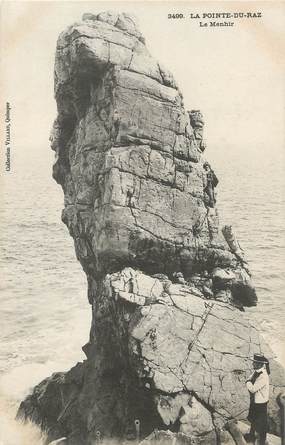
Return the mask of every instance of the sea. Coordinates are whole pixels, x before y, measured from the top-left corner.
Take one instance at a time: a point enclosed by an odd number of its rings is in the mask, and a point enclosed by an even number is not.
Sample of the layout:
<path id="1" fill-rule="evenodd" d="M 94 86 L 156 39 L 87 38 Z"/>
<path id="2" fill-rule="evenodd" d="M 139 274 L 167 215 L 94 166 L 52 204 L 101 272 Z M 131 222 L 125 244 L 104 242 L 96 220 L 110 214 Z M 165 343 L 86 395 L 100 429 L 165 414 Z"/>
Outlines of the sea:
<path id="1" fill-rule="evenodd" d="M 63 194 L 61 189 L 51 177 L 53 154 L 47 147 L 31 151 L 26 147 L 18 147 L 17 153 L 12 154 L 11 171 L 5 174 L 0 206 L 1 239 L 0 362 L 0 445 L 42 445 L 43 437 L 38 428 L 31 424 L 24 425 L 17 422 L 15 416 L 18 405 L 34 385 L 53 372 L 66 370 L 85 357 L 81 349 L 88 339 L 91 317 L 91 311 L 87 299 L 87 285 L 85 276 L 75 256 L 73 241 L 61 219 L 61 211 L 63 207 Z M 231 224 L 248 260 L 259 299 L 258 305 L 247 310 L 248 315 L 257 324 L 271 347 L 276 358 L 285 366 L 284 273 L 285 256 L 284 193 L 284 159 L 271 153 L 267 155 L 241 156 L 229 147 L 225 147 L 223 152 L 209 151 L 209 158 L 218 177 L 217 198 L 221 224 Z"/>

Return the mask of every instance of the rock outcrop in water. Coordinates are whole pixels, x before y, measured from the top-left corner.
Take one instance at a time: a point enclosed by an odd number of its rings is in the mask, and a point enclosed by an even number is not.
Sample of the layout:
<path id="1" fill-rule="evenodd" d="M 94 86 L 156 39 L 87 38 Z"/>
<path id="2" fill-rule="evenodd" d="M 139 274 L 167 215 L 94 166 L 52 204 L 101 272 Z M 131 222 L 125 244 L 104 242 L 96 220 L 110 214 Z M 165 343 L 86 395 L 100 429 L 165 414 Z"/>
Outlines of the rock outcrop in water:
<path id="1" fill-rule="evenodd" d="M 92 307 L 92 323 L 89 342 L 83 347 L 87 359 L 66 373 L 57 373 L 40 383 L 21 405 L 18 416 L 32 419 L 46 429 L 50 440 L 65 436 L 69 445 L 92 444 L 108 438 L 131 441 L 151 435 L 153 442 L 158 430 L 170 430 L 179 443 L 204 444 L 233 443 L 232 435 L 224 427 L 230 419 L 245 419 L 250 399 L 244 385 L 254 351 L 273 355 L 244 313 L 244 307 L 255 305 L 257 299 L 243 255 L 235 246 L 236 239 L 228 227 L 222 234 L 216 208 L 209 205 L 209 177 L 204 167 L 203 115 L 195 109 L 188 113 L 184 108 L 182 96 L 171 73 L 161 66 L 149 53 L 133 18 L 128 15 L 105 12 L 97 15 L 85 14 L 82 21 L 73 25 L 60 35 L 57 46 L 55 68 L 55 95 L 59 112 L 52 131 L 52 149 L 57 153 L 52 175 L 64 190 L 64 207 L 62 218 L 74 240 L 76 254 L 87 276 L 89 301 Z M 280 427 L 276 397 L 284 383 L 284 372 L 273 360 L 271 368 L 270 430 L 278 434 Z"/>

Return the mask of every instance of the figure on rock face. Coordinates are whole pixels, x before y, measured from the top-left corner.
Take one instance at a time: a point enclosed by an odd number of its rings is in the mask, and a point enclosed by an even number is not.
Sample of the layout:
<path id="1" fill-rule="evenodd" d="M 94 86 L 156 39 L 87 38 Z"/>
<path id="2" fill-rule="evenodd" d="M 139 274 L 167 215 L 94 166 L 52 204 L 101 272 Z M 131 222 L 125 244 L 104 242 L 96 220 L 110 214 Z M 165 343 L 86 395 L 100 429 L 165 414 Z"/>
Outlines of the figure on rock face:
<path id="1" fill-rule="evenodd" d="M 192 111 L 188 111 L 189 118 L 191 127 L 193 128 L 194 138 L 198 147 L 199 151 L 201 152 L 205 151 L 206 147 L 206 144 L 204 138 L 203 140 L 204 120 L 203 115 L 200 110 L 190 110 Z"/>
<path id="2" fill-rule="evenodd" d="M 267 406 L 269 398 L 269 378 L 270 370 L 268 361 L 262 354 L 254 354 L 254 358 L 253 365 L 254 371 L 253 373 L 246 382 L 247 389 L 250 393 L 250 405 L 248 419 L 251 424 L 250 432 L 244 436 L 246 441 L 255 443 L 255 432 L 257 432 L 259 441 L 259 445 L 266 445 L 267 423 Z"/>
<path id="3" fill-rule="evenodd" d="M 111 137 L 114 143 L 116 140 L 118 136 L 120 124 L 121 119 L 120 118 L 119 113 L 117 109 L 114 109 L 113 120 L 113 128 L 111 133 Z"/>
<path id="4" fill-rule="evenodd" d="M 133 192 L 129 190 L 127 190 L 127 206 L 132 208 L 135 207 L 135 198 Z"/>
<path id="5" fill-rule="evenodd" d="M 187 284 L 185 279 L 182 273 L 183 272 L 174 272 L 173 274 L 174 282 L 180 284 L 184 285 Z"/>
<path id="6" fill-rule="evenodd" d="M 205 203 L 207 207 L 209 207 L 214 208 L 216 201 L 214 188 L 218 185 L 218 180 L 214 172 L 211 168 L 209 162 L 204 162 L 203 167 L 206 173 L 206 181 L 205 185 L 204 190 L 206 197 Z"/>

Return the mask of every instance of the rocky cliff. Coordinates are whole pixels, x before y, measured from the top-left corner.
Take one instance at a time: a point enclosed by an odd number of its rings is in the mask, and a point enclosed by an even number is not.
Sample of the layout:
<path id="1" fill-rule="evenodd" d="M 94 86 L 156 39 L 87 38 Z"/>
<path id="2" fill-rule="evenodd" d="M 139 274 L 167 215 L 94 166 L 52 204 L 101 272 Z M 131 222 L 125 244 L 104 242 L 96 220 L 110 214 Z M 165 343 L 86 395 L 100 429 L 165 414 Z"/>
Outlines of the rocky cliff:
<path id="1" fill-rule="evenodd" d="M 65 436 L 69 445 L 91 444 L 102 439 L 139 440 L 158 430 L 171 430 L 179 443 L 204 444 L 234 443 L 231 434 L 224 429 L 229 420 L 246 418 L 249 402 L 244 382 L 249 373 L 253 353 L 262 351 L 271 358 L 272 354 L 244 312 L 244 307 L 255 305 L 257 300 L 245 259 L 230 227 L 220 228 L 216 203 L 216 188 L 218 180 L 210 165 L 204 160 L 203 117 L 199 110 L 185 111 L 182 95 L 172 75 L 151 56 L 133 18 L 128 15 L 105 12 L 97 15 L 88 14 L 61 34 L 57 44 L 55 67 L 55 94 L 58 110 L 51 137 L 51 146 L 57 155 L 52 174 L 65 193 L 62 218 L 74 240 L 76 254 L 87 276 L 89 301 L 92 308 L 92 323 L 89 342 L 83 347 L 87 359 L 65 374 L 57 373 L 40 383 L 21 405 L 18 415 L 38 422 L 47 432 L 50 440 Z M 280 426 L 276 397 L 284 385 L 284 371 L 272 360 L 270 415 L 270 430 L 278 434 Z"/>

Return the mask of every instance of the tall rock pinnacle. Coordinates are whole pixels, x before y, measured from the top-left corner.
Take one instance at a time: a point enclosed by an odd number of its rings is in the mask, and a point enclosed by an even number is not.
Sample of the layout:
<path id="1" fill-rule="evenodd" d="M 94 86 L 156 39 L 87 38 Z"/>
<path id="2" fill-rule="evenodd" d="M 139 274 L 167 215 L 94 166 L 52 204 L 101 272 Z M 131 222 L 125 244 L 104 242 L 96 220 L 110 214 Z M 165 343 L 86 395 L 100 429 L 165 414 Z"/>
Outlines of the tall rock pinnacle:
<path id="1" fill-rule="evenodd" d="M 229 265 L 235 260 L 219 231 L 217 212 L 205 204 L 205 172 L 201 155 L 201 145 L 203 122 L 201 114 L 196 112 L 188 114 L 183 105 L 183 99 L 171 74 L 160 66 L 158 62 L 149 54 L 142 37 L 131 18 L 124 13 L 120 16 L 104 13 L 97 16 L 85 15 L 84 21 L 71 27 L 60 36 L 57 47 L 55 69 L 55 95 L 58 106 L 58 116 L 55 122 L 52 138 L 52 148 L 56 151 L 57 159 L 54 168 L 54 177 L 62 185 L 65 195 L 65 205 L 63 219 L 75 241 L 77 255 L 87 273 L 98 276 L 128 265 L 142 268 L 152 273 L 181 271 L 187 275 L 208 266 Z"/>
<path id="2" fill-rule="evenodd" d="M 257 301 L 247 264 L 230 226 L 220 228 L 216 202 L 217 177 L 204 158 L 205 144 L 203 137 L 204 118 L 199 110 L 185 110 L 182 95 L 171 73 L 161 66 L 149 53 L 134 19 L 127 14 L 104 12 L 97 15 L 84 14 L 82 21 L 74 24 L 61 34 L 57 43 L 55 67 L 55 95 L 58 111 L 51 137 L 51 146 L 57 155 L 52 174 L 65 193 L 62 218 L 74 240 L 76 254 L 87 276 L 89 301 L 92 307 L 92 323 L 89 342 L 83 347 L 87 360 L 78 364 L 66 374 L 58 373 L 40 383 L 20 407 L 19 415 L 30 418 L 46 429 L 50 440 L 65 436 L 69 445 L 94 444 L 102 439 L 139 440 L 156 430 L 170 430 L 179 443 L 215 444 L 230 443 L 231 435 L 223 429 L 229 420 L 246 418 L 249 400 L 245 384 L 254 352 L 263 352 L 272 358 L 272 353 L 244 313 L 244 306 L 254 306 Z M 282 369 L 273 361 L 270 409 L 270 430 L 278 434 L 280 428 L 276 396 L 282 387 Z"/>

